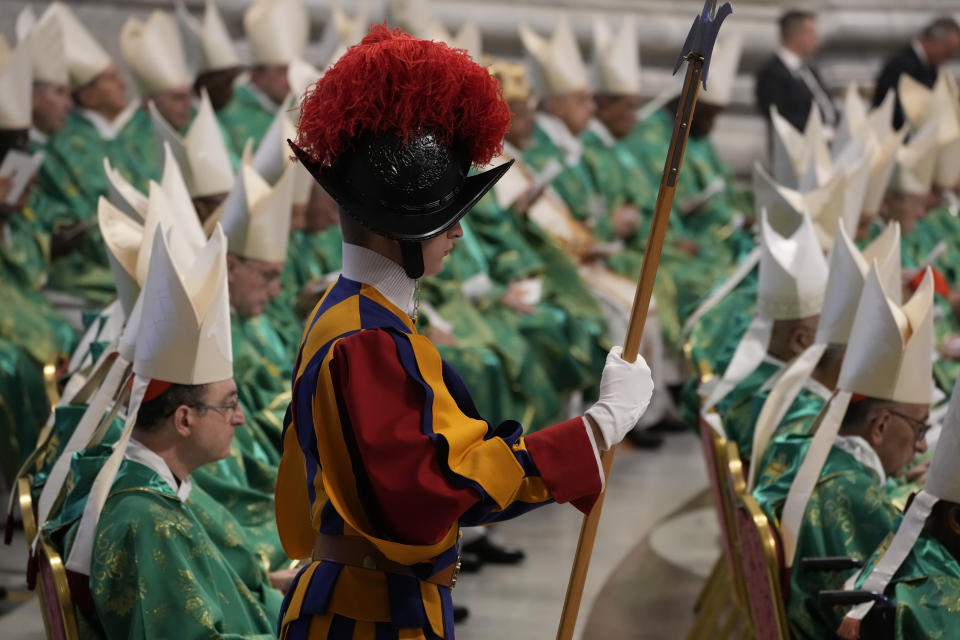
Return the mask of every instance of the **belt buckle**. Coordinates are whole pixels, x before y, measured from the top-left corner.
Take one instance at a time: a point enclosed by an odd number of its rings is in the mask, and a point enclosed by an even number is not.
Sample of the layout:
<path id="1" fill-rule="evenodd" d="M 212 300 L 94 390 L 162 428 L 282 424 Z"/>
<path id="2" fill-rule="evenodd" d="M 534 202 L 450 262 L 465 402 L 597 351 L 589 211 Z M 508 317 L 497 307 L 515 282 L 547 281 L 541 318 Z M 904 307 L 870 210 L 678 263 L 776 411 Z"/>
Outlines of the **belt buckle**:
<path id="1" fill-rule="evenodd" d="M 462 561 L 462 548 L 458 550 L 458 555 L 454 572 L 452 577 L 450 586 L 451 590 L 455 588 L 458 578 L 460 574 Z"/>

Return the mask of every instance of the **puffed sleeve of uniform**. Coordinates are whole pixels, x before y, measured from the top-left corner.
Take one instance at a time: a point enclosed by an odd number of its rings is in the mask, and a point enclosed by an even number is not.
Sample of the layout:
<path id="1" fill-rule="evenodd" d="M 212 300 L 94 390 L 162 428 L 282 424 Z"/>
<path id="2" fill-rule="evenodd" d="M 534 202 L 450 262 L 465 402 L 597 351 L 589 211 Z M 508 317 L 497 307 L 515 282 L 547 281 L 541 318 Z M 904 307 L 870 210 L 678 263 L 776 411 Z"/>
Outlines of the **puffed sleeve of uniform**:
<path id="1" fill-rule="evenodd" d="M 442 358 L 427 337 L 377 328 L 355 334 L 338 342 L 329 365 L 343 432 L 355 455 L 352 463 L 368 514 L 396 539 L 409 544 L 432 544 L 441 540 L 455 521 L 471 526 L 510 518 L 550 501 L 569 502 L 587 512 L 602 490 L 603 478 L 596 449 L 582 418 L 571 419 L 523 438 L 521 425 L 511 420 L 493 428 L 479 417 L 459 376 Z"/>

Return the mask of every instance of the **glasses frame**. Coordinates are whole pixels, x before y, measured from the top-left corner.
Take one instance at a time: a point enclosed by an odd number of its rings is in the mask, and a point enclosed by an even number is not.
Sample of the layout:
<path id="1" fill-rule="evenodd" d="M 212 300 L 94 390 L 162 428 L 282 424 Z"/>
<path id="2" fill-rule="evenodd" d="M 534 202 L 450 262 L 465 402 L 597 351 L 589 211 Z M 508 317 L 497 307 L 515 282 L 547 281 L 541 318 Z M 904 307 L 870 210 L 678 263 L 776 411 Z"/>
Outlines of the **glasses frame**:
<path id="1" fill-rule="evenodd" d="M 895 410 L 887 408 L 886 411 L 906 421 L 913 431 L 918 442 L 924 439 L 931 426 L 929 423 L 929 418 L 926 420 L 917 419 Z"/>
<path id="2" fill-rule="evenodd" d="M 212 405 L 200 403 L 191 405 L 187 405 L 194 409 L 200 411 L 212 410 L 229 419 L 240 410 L 240 404 L 238 400 L 231 403 L 223 405 Z M 228 412 L 227 414 L 221 413 L 225 411 Z"/>

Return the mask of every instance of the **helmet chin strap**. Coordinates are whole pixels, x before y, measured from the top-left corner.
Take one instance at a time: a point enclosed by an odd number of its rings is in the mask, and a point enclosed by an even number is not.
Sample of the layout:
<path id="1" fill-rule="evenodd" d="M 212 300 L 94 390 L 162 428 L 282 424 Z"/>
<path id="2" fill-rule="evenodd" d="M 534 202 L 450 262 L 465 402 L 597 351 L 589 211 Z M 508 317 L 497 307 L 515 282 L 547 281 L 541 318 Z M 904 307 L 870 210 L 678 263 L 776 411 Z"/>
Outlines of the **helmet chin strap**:
<path id="1" fill-rule="evenodd" d="M 408 277 L 415 280 L 421 278 L 424 273 L 424 266 L 422 248 L 422 243 L 418 241 L 399 241 L 400 249 L 403 262 L 403 267 Z"/>

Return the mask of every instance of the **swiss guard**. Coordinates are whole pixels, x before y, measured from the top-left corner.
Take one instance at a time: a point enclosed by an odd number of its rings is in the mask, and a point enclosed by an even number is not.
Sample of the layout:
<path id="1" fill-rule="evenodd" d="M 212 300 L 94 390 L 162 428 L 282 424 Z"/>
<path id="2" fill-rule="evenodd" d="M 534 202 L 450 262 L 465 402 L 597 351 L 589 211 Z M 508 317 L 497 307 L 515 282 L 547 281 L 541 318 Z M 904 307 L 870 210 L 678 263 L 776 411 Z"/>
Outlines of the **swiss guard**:
<path id="1" fill-rule="evenodd" d="M 339 205 L 344 240 L 342 273 L 311 313 L 298 354 L 276 488 L 277 523 L 283 545 L 290 558 L 310 558 L 287 593 L 280 620 L 281 638 L 454 638 L 451 592 L 456 577 L 460 527 L 506 520 L 549 502 L 569 502 L 586 512 L 603 489 L 598 453 L 617 443 L 635 425 L 648 404 L 653 384 L 646 362 L 626 363 L 616 347 L 607 357 L 597 403 L 580 416 L 525 436 L 514 420 L 491 426 L 478 415 L 463 381 L 416 328 L 418 278 L 436 274 L 462 234 L 459 221 L 510 167 L 508 163 L 469 177 L 470 166 L 483 166 L 499 153 L 510 115 L 495 79 L 461 51 L 376 25 L 360 44 L 351 48 L 304 97 L 295 154 Z"/>

